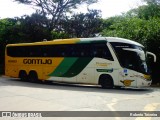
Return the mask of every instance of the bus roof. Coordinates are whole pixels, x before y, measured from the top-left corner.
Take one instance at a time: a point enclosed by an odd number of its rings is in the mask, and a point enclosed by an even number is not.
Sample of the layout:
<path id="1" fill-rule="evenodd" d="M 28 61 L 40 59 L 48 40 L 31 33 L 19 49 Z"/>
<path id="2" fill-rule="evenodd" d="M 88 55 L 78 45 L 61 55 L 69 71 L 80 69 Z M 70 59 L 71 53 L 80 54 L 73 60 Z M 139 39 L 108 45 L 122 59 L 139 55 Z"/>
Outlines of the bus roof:
<path id="1" fill-rule="evenodd" d="M 106 37 L 107 41 L 110 42 L 119 42 L 131 44 L 138 45 L 136 46 L 145 47 L 143 45 L 137 42 L 127 39 L 115 37 Z"/>
<path id="2" fill-rule="evenodd" d="M 93 43 L 101 41 L 112 42 L 118 42 L 132 44 L 139 46 L 144 47 L 144 46 L 137 42 L 130 40 L 122 38 L 114 37 L 95 37 L 93 38 L 79 38 L 63 39 L 57 39 L 50 41 L 35 42 L 33 43 L 26 43 L 10 44 L 6 45 L 9 46 L 25 46 L 40 45 L 44 45 L 59 44 L 73 44 L 82 43 L 86 43 L 95 42 Z"/>
<path id="3" fill-rule="evenodd" d="M 133 44 L 138 46 L 145 47 L 143 45 L 137 42 L 127 39 L 115 37 L 97 37 L 93 38 L 82 38 L 79 40 L 84 41 L 92 41 L 105 40 L 108 42 L 119 42 L 124 43 Z"/>

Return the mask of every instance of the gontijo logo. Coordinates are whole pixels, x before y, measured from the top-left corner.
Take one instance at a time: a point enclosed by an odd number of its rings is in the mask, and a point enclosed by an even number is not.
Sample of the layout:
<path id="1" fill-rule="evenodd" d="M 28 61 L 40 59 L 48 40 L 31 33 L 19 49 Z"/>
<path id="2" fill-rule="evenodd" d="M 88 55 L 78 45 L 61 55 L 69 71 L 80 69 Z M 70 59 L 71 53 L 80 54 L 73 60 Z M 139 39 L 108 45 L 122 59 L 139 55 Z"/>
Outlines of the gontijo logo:
<path id="1" fill-rule="evenodd" d="M 23 62 L 25 64 L 52 64 L 52 59 L 24 59 Z"/>

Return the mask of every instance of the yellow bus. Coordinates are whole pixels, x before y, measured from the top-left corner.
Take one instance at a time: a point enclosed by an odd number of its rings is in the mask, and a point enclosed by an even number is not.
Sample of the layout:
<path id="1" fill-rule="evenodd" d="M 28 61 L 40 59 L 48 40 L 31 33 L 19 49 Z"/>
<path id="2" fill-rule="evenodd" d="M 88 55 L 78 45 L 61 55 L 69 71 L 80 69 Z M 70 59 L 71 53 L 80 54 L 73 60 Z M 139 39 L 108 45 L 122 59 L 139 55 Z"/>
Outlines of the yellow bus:
<path id="1" fill-rule="evenodd" d="M 22 80 L 28 80 L 34 82 L 41 80 L 42 81 L 51 81 L 73 83 L 83 83 L 87 84 L 100 85 L 104 88 L 109 88 L 125 86 L 126 87 L 135 87 L 150 86 L 152 81 L 149 72 L 146 62 L 146 54 L 152 55 L 154 57 L 154 61 L 156 61 L 156 57 L 153 53 L 144 51 L 144 46 L 136 42 L 129 40 L 121 38 L 111 37 L 101 37 L 97 38 L 84 38 L 66 39 L 62 39 L 50 41 L 46 41 L 40 42 L 30 43 L 10 44 L 6 46 L 5 57 L 5 75 L 12 77 L 19 78 Z"/>

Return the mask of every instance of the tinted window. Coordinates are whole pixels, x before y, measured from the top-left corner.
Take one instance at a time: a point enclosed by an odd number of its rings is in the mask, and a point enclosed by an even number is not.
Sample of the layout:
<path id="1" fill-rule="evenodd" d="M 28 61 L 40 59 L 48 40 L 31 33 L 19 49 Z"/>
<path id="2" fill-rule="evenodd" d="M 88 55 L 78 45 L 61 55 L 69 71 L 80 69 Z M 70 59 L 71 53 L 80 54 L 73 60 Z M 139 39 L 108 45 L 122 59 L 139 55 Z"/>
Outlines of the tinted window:
<path id="1" fill-rule="evenodd" d="M 94 54 L 95 57 L 104 58 L 109 60 L 113 60 L 113 58 L 106 44 L 95 44 L 94 47 L 94 52 L 93 50 Z"/>
<path id="2" fill-rule="evenodd" d="M 46 45 L 28 46 L 15 46 L 7 47 L 7 52 L 8 56 L 17 57 L 95 57 L 104 58 L 109 60 L 113 60 L 112 56 L 106 44 L 98 43 L 97 45 L 96 43 L 92 44 L 87 43 L 85 44 L 78 44 L 56 45 Z"/>
<path id="3" fill-rule="evenodd" d="M 143 48 L 138 46 L 124 43 L 113 43 L 115 42 L 111 43 L 111 44 L 113 47 L 115 51 L 120 63 L 122 67 L 134 70 L 139 72 L 147 74 L 146 73 L 148 72 L 146 62 L 140 58 L 139 53 L 138 53 L 134 51 L 129 51 L 122 49 L 124 48 L 139 49 L 137 50 L 143 51 Z"/>
<path id="4" fill-rule="evenodd" d="M 15 46 L 11 47 L 7 47 L 7 54 L 8 56 L 17 57 L 39 57 L 43 56 L 42 51 L 42 47 L 40 46 Z"/>

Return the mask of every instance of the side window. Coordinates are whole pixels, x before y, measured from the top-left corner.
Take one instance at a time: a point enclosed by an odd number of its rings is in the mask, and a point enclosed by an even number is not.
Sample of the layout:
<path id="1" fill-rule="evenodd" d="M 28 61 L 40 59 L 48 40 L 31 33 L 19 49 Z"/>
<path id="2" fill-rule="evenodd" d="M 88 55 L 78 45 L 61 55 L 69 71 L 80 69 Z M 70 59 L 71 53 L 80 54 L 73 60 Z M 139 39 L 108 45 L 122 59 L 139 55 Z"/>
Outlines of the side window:
<path id="1" fill-rule="evenodd" d="M 21 57 L 25 56 L 25 48 L 24 48 L 20 46 L 10 46 L 12 47 L 7 47 L 7 55 L 13 57 Z"/>
<path id="2" fill-rule="evenodd" d="M 94 47 L 93 53 L 95 57 L 104 58 L 110 60 L 114 61 L 113 60 L 113 58 L 106 44 L 95 44 Z"/>
<path id="3" fill-rule="evenodd" d="M 76 53 L 77 51 L 78 57 L 94 57 L 93 54 L 93 48 L 92 44 L 78 44 L 76 48 L 77 49 Z"/>
<path id="4" fill-rule="evenodd" d="M 7 55 L 13 57 L 42 57 L 42 47 L 40 46 L 14 46 L 12 47 L 7 47 Z"/>
<path id="5" fill-rule="evenodd" d="M 47 46 L 43 46 L 43 56 L 46 57 L 64 57 L 68 56 L 68 46 L 66 45 L 45 45 Z"/>
<path id="6" fill-rule="evenodd" d="M 43 45 L 42 48 L 42 56 L 45 57 L 53 57 L 55 55 L 54 52 L 55 47 L 51 45 Z"/>
<path id="7" fill-rule="evenodd" d="M 84 44 L 75 44 L 57 45 L 43 45 L 25 46 L 13 46 L 7 47 L 7 54 L 8 56 L 17 57 L 99 57 L 108 59 L 112 59 L 110 52 L 105 44 L 91 44 L 85 43 L 87 44 L 82 43 Z"/>
<path id="8" fill-rule="evenodd" d="M 78 56 L 77 49 L 77 45 L 75 44 L 71 45 L 73 44 L 69 44 L 68 46 L 67 44 L 67 50 L 66 48 L 67 56 L 68 57 L 77 57 Z"/>
<path id="9" fill-rule="evenodd" d="M 27 51 L 26 56 L 31 57 L 42 57 L 43 56 L 42 51 L 42 46 L 27 46 L 22 49 L 26 49 L 26 53 Z"/>
<path id="10" fill-rule="evenodd" d="M 67 50 L 68 52 L 67 45 L 57 45 L 52 47 L 54 47 L 54 52 L 53 53 L 54 55 L 52 56 L 61 57 L 67 57 L 68 53 Z"/>
<path id="11" fill-rule="evenodd" d="M 59 48 L 60 56 L 63 57 L 68 57 L 68 46 L 66 45 L 61 45 Z"/>
<path id="12" fill-rule="evenodd" d="M 91 44 L 73 44 L 75 45 L 69 44 L 71 45 L 66 45 L 66 50 L 65 48 L 66 54 L 66 56 L 69 57 L 93 57 L 93 55 L 92 52 L 93 54 L 92 50 L 93 52 Z"/>
<path id="13" fill-rule="evenodd" d="M 14 53 L 17 51 L 15 47 L 7 47 L 7 55 L 13 57 L 16 55 Z"/>

